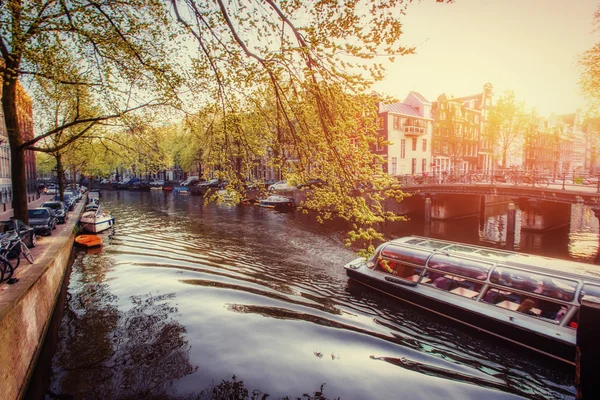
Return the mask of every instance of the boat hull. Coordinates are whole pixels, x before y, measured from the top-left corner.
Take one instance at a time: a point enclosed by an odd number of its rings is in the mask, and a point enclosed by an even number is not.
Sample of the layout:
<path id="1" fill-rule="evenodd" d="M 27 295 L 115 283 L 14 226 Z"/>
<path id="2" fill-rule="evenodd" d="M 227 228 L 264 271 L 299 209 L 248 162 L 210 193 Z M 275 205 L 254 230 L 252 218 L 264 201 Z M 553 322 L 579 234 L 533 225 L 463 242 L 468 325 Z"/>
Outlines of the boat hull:
<path id="1" fill-rule="evenodd" d="M 538 332 L 521 327 L 511 321 L 509 316 L 505 321 L 491 317 L 482 312 L 476 312 L 468 308 L 460 306 L 429 296 L 424 288 L 406 283 L 394 283 L 372 273 L 364 267 L 356 269 L 346 268 L 347 277 L 369 287 L 426 310 L 477 330 L 482 331 L 512 343 L 574 365 L 575 361 L 575 347 L 573 343 L 568 343 L 545 336 Z"/>
<path id="2" fill-rule="evenodd" d="M 110 216 L 106 217 L 100 217 L 93 219 L 84 219 L 83 216 L 80 222 L 80 226 L 84 231 L 92 233 L 98 233 L 106 230 L 110 228 L 114 225 L 114 218 Z"/>
<path id="3" fill-rule="evenodd" d="M 101 246 L 102 244 L 102 240 L 103 239 L 98 236 L 94 235 L 88 235 L 82 234 L 84 235 L 80 235 L 75 238 L 75 242 L 78 246 L 85 247 L 92 247 Z"/>

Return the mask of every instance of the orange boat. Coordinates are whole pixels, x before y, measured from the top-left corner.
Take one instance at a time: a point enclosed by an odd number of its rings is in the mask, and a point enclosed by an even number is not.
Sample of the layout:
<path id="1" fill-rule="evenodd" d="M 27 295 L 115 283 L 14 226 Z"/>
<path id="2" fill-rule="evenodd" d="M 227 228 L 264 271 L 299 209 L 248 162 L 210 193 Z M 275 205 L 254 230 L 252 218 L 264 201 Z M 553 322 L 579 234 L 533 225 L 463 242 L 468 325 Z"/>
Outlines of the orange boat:
<path id="1" fill-rule="evenodd" d="M 102 245 L 102 238 L 96 235 L 90 235 L 84 234 L 76 237 L 75 240 L 76 244 L 77 244 L 83 247 L 93 247 Z"/>

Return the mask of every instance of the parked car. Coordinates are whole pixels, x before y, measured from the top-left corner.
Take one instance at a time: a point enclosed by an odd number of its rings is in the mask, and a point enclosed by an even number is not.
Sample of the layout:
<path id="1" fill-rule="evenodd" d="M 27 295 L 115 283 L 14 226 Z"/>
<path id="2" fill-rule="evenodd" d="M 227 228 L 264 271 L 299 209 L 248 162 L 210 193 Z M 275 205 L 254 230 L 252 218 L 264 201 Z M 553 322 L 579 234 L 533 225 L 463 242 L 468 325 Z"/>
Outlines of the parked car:
<path id="1" fill-rule="evenodd" d="M 186 179 L 186 180 L 181 182 L 179 186 L 183 186 L 188 187 L 193 185 L 198 182 L 199 182 L 200 178 L 197 176 L 191 176 Z"/>
<path id="2" fill-rule="evenodd" d="M 155 187 L 159 187 L 164 185 L 164 180 L 155 180 L 150 182 L 150 186 Z"/>
<path id="3" fill-rule="evenodd" d="M 40 207 L 46 207 L 52 210 L 53 214 L 57 221 L 57 223 L 65 223 L 68 219 L 68 209 L 64 203 L 60 201 L 50 201 L 48 202 L 44 202 Z"/>
<path id="4" fill-rule="evenodd" d="M 287 184 L 289 183 L 285 180 L 281 180 L 269 186 L 268 189 L 270 191 L 279 191 L 292 190 L 295 188 L 294 187 Z"/>
<path id="5" fill-rule="evenodd" d="M 75 198 L 70 194 L 65 192 L 63 195 L 63 201 L 69 211 L 73 211 L 75 203 Z M 57 194 L 53 197 L 53 201 L 61 201 L 60 197 L 61 196 Z"/>
<path id="6" fill-rule="evenodd" d="M 220 182 L 219 179 L 214 178 L 207 181 L 198 183 L 195 187 L 202 188 L 218 188 L 223 187 L 223 182 Z"/>
<path id="7" fill-rule="evenodd" d="M 57 189 L 54 185 L 50 185 L 45 189 L 45 193 L 49 195 L 53 195 L 57 193 Z"/>
<path id="8" fill-rule="evenodd" d="M 33 228 L 25 224 L 23 221 L 14 218 L 9 220 L 0 221 L 0 241 L 4 236 L 13 234 L 13 232 L 17 232 L 22 240 L 27 246 L 27 247 L 32 248 L 36 246 L 37 240 L 35 232 Z M 16 257 L 20 255 L 20 247 L 15 246 L 15 250 L 7 255 L 10 259 Z"/>
<path id="9" fill-rule="evenodd" d="M 56 228 L 56 218 L 52 214 L 51 209 L 43 207 L 32 209 L 28 209 L 28 214 L 30 225 L 34 230 L 36 234 L 38 233 L 46 235 L 50 235 L 52 230 Z"/>
<path id="10" fill-rule="evenodd" d="M 108 184 L 112 182 L 110 180 L 105 178 L 106 179 L 103 179 L 99 182 L 102 184 Z"/>
<path id="11" fill-rule="evenodd" d="M 317 178 L 318 179 L 311 179 L 304 183 L 297 185 L 298 190 L 299 189 L 304 188 L 308 188 L 321 187 L 326 184 L 324 183 L 326 182 L 321 179 Z"/>

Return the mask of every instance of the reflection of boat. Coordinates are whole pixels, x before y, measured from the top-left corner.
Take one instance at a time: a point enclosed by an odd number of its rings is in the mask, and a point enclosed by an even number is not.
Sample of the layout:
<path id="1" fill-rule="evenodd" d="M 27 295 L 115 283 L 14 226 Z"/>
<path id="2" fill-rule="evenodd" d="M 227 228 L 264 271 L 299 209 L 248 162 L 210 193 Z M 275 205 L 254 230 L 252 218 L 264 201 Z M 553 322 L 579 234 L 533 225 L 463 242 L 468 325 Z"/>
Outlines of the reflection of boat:
<path id="1" fill-rule="evenodd" d="M 600 279 L 563 271 L 568 270 L 585 270 L 585 264 L 475 246 L 415 236 L 411 236 L 384 243 L 377 248 L 373 257 L 368 260 L 359 258 L 344 266 L 348 277 L 375 289 L 458 322 L 552 357 L 574 364 L 576 337 L 581 297 L 585 294 L 600 297 Z"/>
<path id="2" fill-rule="evenodd" d="M 279 195 L 271 195 L 266 198 L 259 200 L 259 206 L 268 208 L 281 209 L 292 209 L 294 205 L 291 198 Z"/>
<path id="3" fill-rule="evenodd" d="M 94 247 L 102 245 L 102 238 L 96 235 L 92 235 L 82 234 L 84 235 L 80 235 L 75 238 L 75 242 L 80 246 L 85 247 Z"/>
<path id="4" fill-rule="evenodd" d="M 81 217 L 79 221 L 80 227 L 84 230 L 92 233 L 96 233 L 101 232 L 108 229 L 114 225 L 114 218 L 107 212 L 103 212 L 100 205 L 94 204 L 88 204 L 85 208 L 85 210 Z"/>

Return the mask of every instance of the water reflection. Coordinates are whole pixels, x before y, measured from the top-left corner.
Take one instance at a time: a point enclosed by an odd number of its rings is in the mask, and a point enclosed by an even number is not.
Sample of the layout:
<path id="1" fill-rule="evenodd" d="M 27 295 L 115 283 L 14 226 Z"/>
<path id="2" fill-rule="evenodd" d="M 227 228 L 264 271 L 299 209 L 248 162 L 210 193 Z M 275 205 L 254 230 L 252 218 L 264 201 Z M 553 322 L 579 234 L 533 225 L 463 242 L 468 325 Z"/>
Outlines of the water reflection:
<path id="1" fill-rule="evenodd" d="M 490 337 L 462 327 L 354 283 L 346 278 L 342 265 L 354 257 L 353 252 L 343 247 L 343 224 L 315 224 L 311 217 L 300 213 L 282 214 L 251 206 L 207 205 L 200 198 L 153 191 L 149 193 L 105 192 L 103 204 L 117 219 L 115 232 L 99 254 L 79 253 L 74 265 L 69 288 L 70 297 L 59 333 L 59 346 L 53 361 L 52 392 L 72 394 L 76 397 L 131 398 L 135 397 L 204 398 L 217 381 L 225 384 L 222 388 L 250 388 L 269 394 L 270 398 L 302 396 L 326 383 L 329 396 L 346 400 L 398 398 L 398 392 L 412 399 L 514 398 L 516 394 L 529 398 L 574 398 L 573 371 L 513 348 Z M 502 215 L 498 206 L 481 222 L 480 215 L 455 221 L 437 221 L 430 226 L 432 236 L 501 248 L 505 235 Z M 415 218 L 408 222 L 385 227 L 389 237 L 425 232 L 423 222 Z M 567 234 L 561 247 L 543 234 L 541 241 L 533 240 L 531 250 L 545 252 L 548 243 L 565 258 L 570 258 Z M 232 380 L 233 374 L 244 382 Z"/>
<path id="2" fill-rule="evenodd" d="M 175 294 L 147 294 L 130 296 L 127 305 L 111 292 L 108 275 L 113 267 L 109 258 L 82 252 L 76 259 L 71 277 L 71 285 L 63 319 L 59 334 L 62 339 L 57 348 L 54 366 L 59 372 L 50 388 L 50 392 L 73 396 L 73 398 L 125 398 L 131 396 L 158 396 L 165 393 L 172 381 L 193 373 L 198 369 L 189 362 L 189 344 L 185 339 L 186 329 L 177 322 L 177 307 L 173 306 Z"/>

